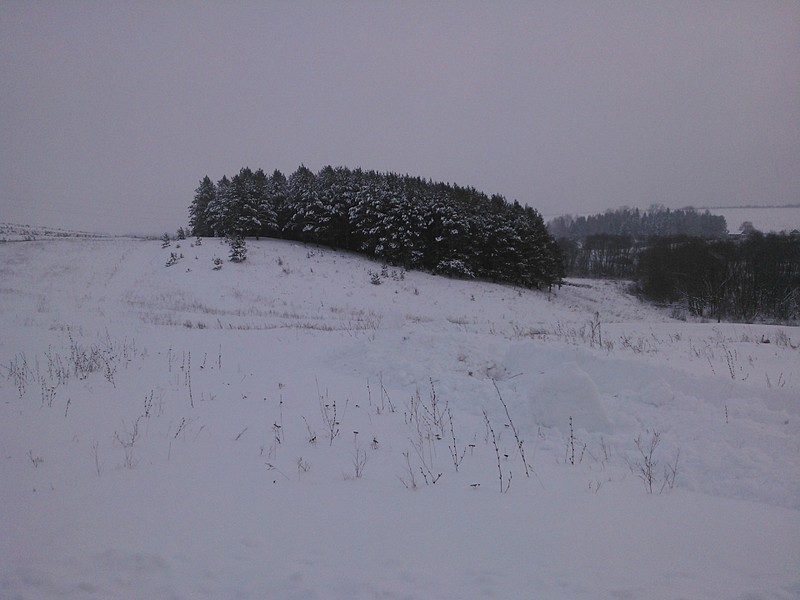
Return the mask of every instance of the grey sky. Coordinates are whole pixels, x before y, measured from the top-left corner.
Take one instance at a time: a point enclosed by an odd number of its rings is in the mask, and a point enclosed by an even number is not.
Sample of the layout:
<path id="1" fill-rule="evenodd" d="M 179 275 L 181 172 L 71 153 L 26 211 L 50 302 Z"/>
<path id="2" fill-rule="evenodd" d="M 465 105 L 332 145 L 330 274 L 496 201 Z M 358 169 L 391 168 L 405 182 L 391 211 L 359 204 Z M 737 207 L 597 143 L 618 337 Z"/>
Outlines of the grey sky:
<path id="1" fill-rule="evenodd" d="M 0 220 L 118 233 L 172 231 L 187 221 L 187 209 L 200 178 L 207 174 L 214 180 L 247 166 L 291 173 L 301 162 L 315 171 L 327 164 L 405 173 L 472 186 L 535 206 L 545 215 L 599 211 L 620 206 L 800 203 L 800 2 L 759 0 L 566 2 L 354 2 L 32 2 L 0 1 Z"/>

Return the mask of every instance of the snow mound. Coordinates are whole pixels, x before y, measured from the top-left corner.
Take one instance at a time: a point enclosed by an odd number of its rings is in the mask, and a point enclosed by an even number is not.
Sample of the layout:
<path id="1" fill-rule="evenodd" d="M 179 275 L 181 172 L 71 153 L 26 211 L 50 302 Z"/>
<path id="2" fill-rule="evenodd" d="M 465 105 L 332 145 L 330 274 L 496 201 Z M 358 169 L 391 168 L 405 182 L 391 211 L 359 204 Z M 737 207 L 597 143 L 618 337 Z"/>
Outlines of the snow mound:
<path id="1" fill-rule="evenodd" d="M 527 398 L 533 419 L 539 425 L 564 430 L 571 418 L 575 427 L 583 429 L 589 432 L 612 433 L 613 427 L 606 414 L 597 387 L 589 375 L 575 363 L 566 363 L 541 378 L 529 389 Z"/>
<path id="2" fill-rule="evenodd" d="M 536 344 L 519 344 L 510 350 L 504 362 L 504 370 L 507 377 L 507 382 L 528 409 L 533 422 L 539 426 L 555 428 L 567 431 L 571 417 L 575 427 L 591 432 L 613 433 L 613 426 L 606 413 L 598 387 L 590 375 L 573 360 L 570 351 L 545 351 Z"/>
<path id="3" fill-rule="evenodd" d="M 509 385 L 519 399 L 518 403 L 526 407 L 534 426 L 549 427 L 567 432 L 571 418 L 575 428 L 583 429 L 591 433 L 612 433 L 614 428 L 608 418 L 598 389 L 591 377 L 574 362 L 567 362 L 552 368 L 543 374 L 523 374 L 508 381 Z"/>
<path id="4" fill-rule="evenodd" d="M 644 386 L 640 393 L 641 397 L 641 401 L 652 406 L 657 407 L 668 405 L 675 400 L 675 394 L 671 386 L 664 379 L 659 379 Z"/>

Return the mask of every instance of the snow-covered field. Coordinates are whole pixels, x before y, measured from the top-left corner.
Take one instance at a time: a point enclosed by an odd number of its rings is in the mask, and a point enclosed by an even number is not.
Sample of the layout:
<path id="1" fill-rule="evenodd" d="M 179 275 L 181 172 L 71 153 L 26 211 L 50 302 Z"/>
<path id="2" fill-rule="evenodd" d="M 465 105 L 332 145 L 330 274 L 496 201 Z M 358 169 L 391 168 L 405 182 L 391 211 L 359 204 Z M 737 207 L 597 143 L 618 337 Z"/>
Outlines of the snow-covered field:
<path id="1" fill-rule="evenodd" d="M 62 238 L 0 244 L 0 598 L 7 599 L 250 598 L 455 598 L 784 599 L 800 597 L 800 333 L 796 327 L 681 322 L 628 296 L 619 282 L 575 281 L 552 294 L 400 271 L 345 253 L 273 240 L 250 241 L 247 261 L 213 270 L 213 257 L 226 258 L 226 247 L 214 239 L 162 248 L 158 241 Z M 183 259 L 166 268 L 171 251 Z M 647 455 L 654 463 L 647 486 Z"/>

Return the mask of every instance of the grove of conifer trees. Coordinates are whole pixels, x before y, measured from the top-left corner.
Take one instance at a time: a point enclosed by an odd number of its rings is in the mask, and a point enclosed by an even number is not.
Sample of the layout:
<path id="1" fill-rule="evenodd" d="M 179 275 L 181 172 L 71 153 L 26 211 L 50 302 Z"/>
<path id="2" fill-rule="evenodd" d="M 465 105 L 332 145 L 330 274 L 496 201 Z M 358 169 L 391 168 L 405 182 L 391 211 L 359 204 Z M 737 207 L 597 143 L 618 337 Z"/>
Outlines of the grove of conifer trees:
<path id="1" fill-rule="evenodd" d="M 235 238 L 256 237 L 275 237 L 331 246 L 335 248 L 360 252 L 393 265 L 459 277 L 487 279 L 535 288 L 552 285 L 560 281 L 564 274 L 560 250 L 538 211 L 496 195 L 489 197 L 475 189 L 428 181 L 412 176 L 327 166 L 315 174 L 303 165 L 287 178 L 277 169 L 271 175 L 245 168 L 230 178 L 224 176 L 215 183 L 207 176 L 202 179 L 189 210 L 192 235 Z"/>

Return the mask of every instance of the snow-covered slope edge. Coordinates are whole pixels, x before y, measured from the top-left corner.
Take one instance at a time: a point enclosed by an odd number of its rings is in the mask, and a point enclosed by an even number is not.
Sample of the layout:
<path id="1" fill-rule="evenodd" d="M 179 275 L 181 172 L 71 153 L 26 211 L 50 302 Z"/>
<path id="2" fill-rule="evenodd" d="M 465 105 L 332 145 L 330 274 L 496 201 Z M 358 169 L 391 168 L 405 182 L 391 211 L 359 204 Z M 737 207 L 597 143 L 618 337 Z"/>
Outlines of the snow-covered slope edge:
<path id="1" fill-rule="evenodd" d="M 159 242 L 128 239 L 64 240 L 0 245 L 0 375 L 0 479 L 0 596 L 14 598 L 213 598 L 532 597 L 559 598 L 791 598 L 800 595 L 800 477 L 798 473 L 798 330 L 790 328 L 682 323 L 637 302 L 614 283 L 586 282 L 547 294 L 478 282 L 456 281 L 387 268 L 352 255 L 278 241 L 251 242 L 246 263 L 213 270 L 215 257 L 226 258 L 226 247 L 214 239 L 162 249 Z M 639 477 L 645 464 L 634 439 L 646 450 L 658 431 L 652 495 Z"/>

